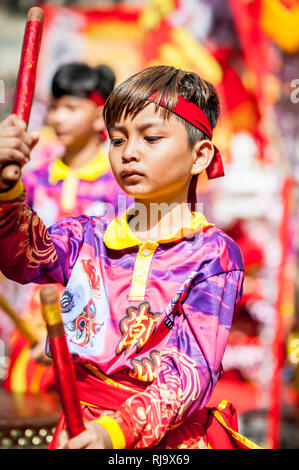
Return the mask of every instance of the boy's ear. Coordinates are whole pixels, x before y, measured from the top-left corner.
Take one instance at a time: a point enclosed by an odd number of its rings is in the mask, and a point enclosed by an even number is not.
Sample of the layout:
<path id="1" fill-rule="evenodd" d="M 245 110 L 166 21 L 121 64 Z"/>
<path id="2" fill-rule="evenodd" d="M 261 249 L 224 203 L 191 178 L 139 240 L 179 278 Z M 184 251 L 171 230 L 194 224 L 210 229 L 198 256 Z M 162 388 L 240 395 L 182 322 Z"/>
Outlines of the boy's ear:
<path id="1" fill-rule="evenodd" d="M 208 167 L 211 162 L 214 155 L 214 147 L 210 140 L 201 140 L 195 143 L 192 150 L 193 156 L 193 163 L 191 173 L 193 175 L 199 174 Z"/>
<path id="2" fill-rule="evenodd" d="M 97 110 L 97 116 L 94 122 L 94 129 L 96 132 L 100 132 L 104 130 L 105 128 L 105 123 L 103 117 L 103 106 L 99 106 Z"/>

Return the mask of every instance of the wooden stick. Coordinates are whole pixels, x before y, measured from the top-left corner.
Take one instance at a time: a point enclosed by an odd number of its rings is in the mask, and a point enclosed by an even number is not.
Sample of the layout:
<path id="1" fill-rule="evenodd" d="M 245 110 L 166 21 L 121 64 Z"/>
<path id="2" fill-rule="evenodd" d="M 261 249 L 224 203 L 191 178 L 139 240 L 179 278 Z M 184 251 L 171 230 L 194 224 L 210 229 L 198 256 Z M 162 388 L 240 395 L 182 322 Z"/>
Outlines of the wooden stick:
<path id="1" fill-rule="evenodd" d="M 41 41 L 44 13 L 42 9 L 38 7 L 32 7 L 28 12 L 24 35 L 20 62 L 17 79 L 12 113 L 15 114 L 28 125 L 35 86 L 37 64 Z M 17 182 L 21 176 L 21 169 L 19 164 L 9 162 L 3 166 L 0 172 L 0 182 L 6 186 L 5 190 L 13 187 Z"/>
<path id="2" fill-rule="evenodd" d="M 3 295 L 0 294 L 0 306 L 7 315 L 9 316 L 16 326 L 29 342 L 31 346 L 34 346 L 38 341 L 34 334 L 32 332 L 29 325 L 20 317 L 18 315 L 3 296 Z"/>
<path id="3" fill-rule="evenodd" d="M 53 362 L 57 388 L 66 420 L 67 430 L 70 437 L 74 437 L 84 431 L 84 427 L 81 408 L 77 389 L 75 372 L 71 356 L 68 347 L 65 335 L 57 294 L 54 288 L 50 286 L 46 286 L 41 289 L 40 294 L 44 316 L 47 326 L 49 341 L 50 351 Z"/>

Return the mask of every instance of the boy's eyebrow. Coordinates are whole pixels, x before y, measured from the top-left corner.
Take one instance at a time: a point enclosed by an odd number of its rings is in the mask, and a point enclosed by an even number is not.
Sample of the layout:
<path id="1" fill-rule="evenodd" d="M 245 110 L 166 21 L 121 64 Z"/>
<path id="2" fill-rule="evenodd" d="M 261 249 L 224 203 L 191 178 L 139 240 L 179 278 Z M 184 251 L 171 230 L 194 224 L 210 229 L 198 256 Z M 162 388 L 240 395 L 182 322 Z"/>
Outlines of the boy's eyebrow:
<path id="1" fill-rule="evenodd" d="M 164 124 L 164 120 L 160 120 L 158 121 L 148 122 L 137 126 L 137 128 L 139 131 L 143 131 L 151 127 L 163 126 Z M 127 130 L 125 126 L 114 125 L 110 127 L 109 126 L 109 131 L 116 130 L 123 131 Z"/>

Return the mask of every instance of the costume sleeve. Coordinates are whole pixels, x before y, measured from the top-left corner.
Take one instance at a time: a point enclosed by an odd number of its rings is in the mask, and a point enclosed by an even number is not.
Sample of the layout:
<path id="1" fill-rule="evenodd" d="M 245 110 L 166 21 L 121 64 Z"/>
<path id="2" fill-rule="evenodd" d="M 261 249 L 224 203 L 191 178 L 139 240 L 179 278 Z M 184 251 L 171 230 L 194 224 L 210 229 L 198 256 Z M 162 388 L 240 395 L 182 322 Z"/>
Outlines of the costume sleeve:
<path id="1" fill-rule="evenodd" d="M 84 223 L 87 218 L 83 217 L 77 219 L 67 218 L 47 229 L 34 210 L 22 203 L 26 199 L 23 183 L 19 182 L 14 189 L 0 195 L 0 269 L 7 278 L 23 284 L 33 282 L 41 284 L 46 283 L 58 283 L 66 285 L 82 244 L 84 236 Z"/>
<path id="2" fill-rule="evenodd" d="M 125 446 L 139 448 L 151 447 L 157 444 L 169 430 L 188 418 L 194 411 L 204 407 L 208 401 L 221 371 L 221 363 L 227 342 L 235 306 L 240 297 L 243 280 L 243 270 L 233 270 L 232 271 L 218 274 L 194 284 L 182 305 L 181 314 L 176 317 L 169 341 L 160 353 L 161 363 L 157 371 L 155 381 L 143 392 L 135 395 L 127 400 L 118 411 L 109 414 L 123 432 Z M 103 425 L 109 431 L 109 421 L 105 421 Z M 97 421 L 102 424 L 101 418 Z"/>

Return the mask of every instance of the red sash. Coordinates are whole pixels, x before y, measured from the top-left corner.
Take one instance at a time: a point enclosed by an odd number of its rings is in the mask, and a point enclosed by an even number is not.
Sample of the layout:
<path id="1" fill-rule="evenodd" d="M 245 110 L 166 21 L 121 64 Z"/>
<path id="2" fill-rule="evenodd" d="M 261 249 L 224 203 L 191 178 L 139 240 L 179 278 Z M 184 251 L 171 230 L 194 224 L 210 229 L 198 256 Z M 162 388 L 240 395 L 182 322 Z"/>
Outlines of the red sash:
<path id="1" fill-rule="evenodd" d="M 179 448 L 193 449 L 197 448 L 224 449 L 247 449 L 259 447 L 238 433 L 237 414 L 231 403 L 222 401 L 218 408 L 204 408 L 194 413 L 186 421 L 170 430 L 155 448 L 159 449 L 168 448 L 174 449 Z M 89 421 L 97 419 L 104 411 L 109 410 L 115 411 L 131 396 L 145 389 L 149 384 L 142 385 L 133 379 L 129 381 L 127 376 L 123 374 L 118 375 L 118 382 L 112 380 L 98 371 L 99 375 L 103 376 L 103 379 L 99 378 L 87 368 L 81 365 L 76 365 L 77 382 L 84 420 Z M 57 438 L 59 434 L 65 427 L 65 419 L 62 413 L 49 448 L 53 449 L 57 447 Z"/>

